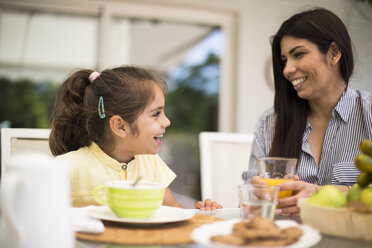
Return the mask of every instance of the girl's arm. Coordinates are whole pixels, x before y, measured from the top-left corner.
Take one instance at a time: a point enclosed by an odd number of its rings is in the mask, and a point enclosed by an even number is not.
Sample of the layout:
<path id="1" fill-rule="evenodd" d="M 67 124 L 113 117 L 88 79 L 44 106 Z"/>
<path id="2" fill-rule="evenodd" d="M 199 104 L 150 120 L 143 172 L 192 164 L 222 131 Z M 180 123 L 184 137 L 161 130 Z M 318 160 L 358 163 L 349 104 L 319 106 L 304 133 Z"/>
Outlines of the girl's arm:
<path id="1" fill-rule="evenodd" d="M 206 202 L 198 201 L 195 206 L 195 207 L 201 210 L 213 210 L 217 209 L 222 208 L 222 206 L 216 202 L 214 202 L 210 199 L 209 198 L 204 201 Z M 176 207 L 183 208 L 176 200 L 168 186 L 165 191 L 165 197 L 164 195 L 163 205 L 167 206 L 171 206 Z"/>
<path id="2" fill-rule="evenodd" d="M 163 202 L 163 205 L 176 207 L 183 208 L 176 200 L 174 196 L 168 186 L 165 190 L 165 194 Z"/>

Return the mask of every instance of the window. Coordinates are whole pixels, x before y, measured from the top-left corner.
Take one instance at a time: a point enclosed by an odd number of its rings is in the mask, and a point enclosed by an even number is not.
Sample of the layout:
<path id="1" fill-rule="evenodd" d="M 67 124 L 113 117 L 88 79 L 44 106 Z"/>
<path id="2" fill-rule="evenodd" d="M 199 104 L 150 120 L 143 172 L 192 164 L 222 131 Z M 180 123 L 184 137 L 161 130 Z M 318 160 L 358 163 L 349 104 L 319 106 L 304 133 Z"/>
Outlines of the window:
<path id="1" fill-rule="evenodd" d="M 85 1 L 77 0 L 69 8 L 60 3 L 51 3 L 39 5 L 37 1 L 31 0 L 26 3 L 11 4 L 7 2 L 0 12 L 0 65 L 0 77 L 7 77 L 14 81 L 26 79 L 37 83 L 36 92 L 43 88 L 42 83 L 49 82 L 60 83 L 72 69 L 85 67 L 99 70 L 124 64 L 150 65 L 166 77 L 169 85 L 169 92 L 166 103 L 174 101 L 172 106 L 185 102 L 176 95 L 185 93 L 180 92 L 181 86 L 187 86 L 189 91 L 194 91 L 203 97 L 194 98 L 194 102 L 210 110 L 208 118 L 200 117 L 202 108 L 195 108 L 196 113 L 180 117 L 177 113 L 183 111 L 170 108 L 168 115 L 175 116 L 173 127 L 168 128 L 170 136 L 165 135 L 171 145 L 161 151 L 171 168 L 178 174 L 178 178 L 174 184 L 175 190 L 198 199 L 201 193 L 190 193 L 193 189 L 181 189 L 188 185 L 199 185 L 199 164 L 197 136 L 199 131 L 215 130 L 226 131 L 234 131 L 235 108 L 233 98 L 234 87 L 235 37 L 235 18 L 232 14 L 193 8 L 180 8 L 163 5 L 138 4 L 133 2 L 93 3 L 87 7 Z M 207 52 L 199 61 L 195 61 L 195 53 L 191 48 L 202 50 L 203 41 L 212 39 L 217 40 L 218 51 Z M 192 78 L 193 73 L 199 73 L 199 79 Z M 2 122 L 7 119 L 0 115 Z M 193 128 L 198 125 L 202 130 Z M 201 64 L 208 65 L 200 69 Z M 48 108 L 43 112 L 49 112 Z M 176 122 L 185 118 L 182 122 Z"/>

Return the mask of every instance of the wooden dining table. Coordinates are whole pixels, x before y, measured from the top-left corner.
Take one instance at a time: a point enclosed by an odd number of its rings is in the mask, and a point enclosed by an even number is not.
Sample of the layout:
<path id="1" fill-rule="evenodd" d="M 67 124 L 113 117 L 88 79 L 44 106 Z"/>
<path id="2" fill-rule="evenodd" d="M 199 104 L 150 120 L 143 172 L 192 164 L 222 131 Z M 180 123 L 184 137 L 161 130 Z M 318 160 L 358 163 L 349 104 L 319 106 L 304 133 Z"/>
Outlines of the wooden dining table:
<path id="1" fill-rule="evenodd" d="M 338 237 L 321 233 L 321 240 L 317 244 L 311 247 L 320 248 L 372 248 L 372 242 L 368 242 L 360 240 L 355 240 Z M 76 240 L 75 248 L 106 248 L 110 247 L 114 248 L 119 248 L 121 247 L 126 248 L 130 247 L 132 248 L 136 247 L 145 248 L 145 247 L 152 248 L 164 247 L 165 248 L 204 248 L 209 247 L 201 244 L 195 243 L 176 245 L 151 245 L 147 246 L 143 245 L 139 246 L 127 245 L 122 245 L 107 243 L 96 242 L 81 240 Z M 210 215 L 224 220 L 236 219 L 240 218 L 240 208 L 223 208 L 225 209 L 220 209 L 213 212 L 202 211 L 194 209 L 189 209 L 186 211 L 192 211 L 198 214 Z M 301 217 L 292 217 L 276 215 L 274 220 L 291 220 L 295 221 L 300 224 L 302 224 Z M 217 247 L 224 247 L 224 245 L 220 245 Z M 232 246 L 225 246 L 230 248 Z"/>

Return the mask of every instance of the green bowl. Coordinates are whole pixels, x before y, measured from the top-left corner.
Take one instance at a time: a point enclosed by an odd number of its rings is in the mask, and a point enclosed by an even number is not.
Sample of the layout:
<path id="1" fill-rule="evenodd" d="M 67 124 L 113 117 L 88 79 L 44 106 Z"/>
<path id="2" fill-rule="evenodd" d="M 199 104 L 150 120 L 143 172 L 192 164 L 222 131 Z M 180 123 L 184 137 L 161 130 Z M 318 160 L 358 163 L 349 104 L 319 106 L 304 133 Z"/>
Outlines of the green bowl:
<path id="1" fill-rule="evenodd" d="M 132 185 L 134 181 L 113 181 L 102 185 L 98 185 L 94 190 L 94 197 L 97 202 L 103 205 L 107 205 L 118 217 L 125 218 L 148 218 L 152 216 L 161 205 L 164 198 L 165 186 L 157 182 L 141 181 L 134 187 Z M 106 199 L 102 198 L 99 194 L 105 191 Z"/>

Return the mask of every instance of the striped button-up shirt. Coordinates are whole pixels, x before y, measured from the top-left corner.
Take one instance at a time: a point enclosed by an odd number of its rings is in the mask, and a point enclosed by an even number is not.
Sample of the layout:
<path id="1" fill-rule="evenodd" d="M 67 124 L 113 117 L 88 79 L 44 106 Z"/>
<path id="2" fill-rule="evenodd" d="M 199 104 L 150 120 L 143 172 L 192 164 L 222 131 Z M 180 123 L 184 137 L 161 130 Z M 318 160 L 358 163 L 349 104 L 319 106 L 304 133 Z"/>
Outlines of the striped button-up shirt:
<path id="1" fill-rule="evenodd" d="M 329 184 L 350 186 L 354 184 L 360 172 L 355 166 L 353 161 L 356 155 L 360 154 L 359 144 L 362 139 L 367 139 L 372 140 L 372 96 L 370 93 L 347 88 L 344 92 L 338 103 L 332 112 L 332 117 L 328 124 L 324 138 L 319 165 L 317 165 L 316 161 L 312 154 L 308 138 L 312 128 L 308 120 L 302 139 L 302 149 L 297 167 L 297 174 L 301 180 L 312 184 L 325 185 Z M 254 140 L 249 164 L 248 175 L 254 175 L 258 170 L 257 157 L 268 156 L 271 147 L 274 133 L 275 119 L 274 108 L 270 108 L 261 115 L 254 131 Z"/>

